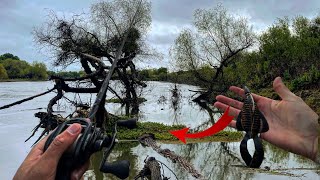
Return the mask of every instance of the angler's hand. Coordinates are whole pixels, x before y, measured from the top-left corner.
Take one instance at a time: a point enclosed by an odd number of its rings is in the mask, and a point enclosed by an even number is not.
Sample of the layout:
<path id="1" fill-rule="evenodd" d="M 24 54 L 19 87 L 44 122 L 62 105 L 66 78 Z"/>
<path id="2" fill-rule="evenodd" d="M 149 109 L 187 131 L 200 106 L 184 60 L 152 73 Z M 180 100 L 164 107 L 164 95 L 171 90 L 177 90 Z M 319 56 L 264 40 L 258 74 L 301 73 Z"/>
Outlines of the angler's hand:
<path id="1" fill-rule="evenodd" d="M 252 94 L 259 109 L 265 117 L 269 125 L 269 131 L 261 134 L 261 138 L 283 149 L 306 157 L 315 161 L 316 159 L 318 148 L 318 139 L 319 125 L 317 121 L 319 117 L 302 99 L 291 92 L 283 83 L 280 77 L 277 77 L 273 83 L 273 87 L 276 93 L 281 97 L 281 101 L 271 99 L 254 94 Z M 219 94 L 216 98 L 217 101 L 214 106 L 224 111 L 229 105 L 232 106 L 229 111 L 230 115 L 237 117 L 242 108 L 243 103 Z M 232 86 L 228 89 L 241 96 L 244 97 L 244 90 L 238 87 Z M 236 127 L 236 123 L 234 120 L 228 125 L 234 128 Z"/>
<path id="2" fill-rule="evenodd" d="M 82 128 L 80 124 L 73 124 L 55 138 L 46 151 L 44 153 L 44 147 L 47 137 L 41 140 L 30 152 L 17 171 L 13 179 L 16 180 L 28 180 L 43 179 L 54 180 L 56 175 L 57 165 L 61 156 L 76 139 L 81 132 L 81 128 Z M 87 163 L 78 169 L 72 172 L 71 179 L 80 179 L 84 173 L 88 168 L 89 164 Z"/>

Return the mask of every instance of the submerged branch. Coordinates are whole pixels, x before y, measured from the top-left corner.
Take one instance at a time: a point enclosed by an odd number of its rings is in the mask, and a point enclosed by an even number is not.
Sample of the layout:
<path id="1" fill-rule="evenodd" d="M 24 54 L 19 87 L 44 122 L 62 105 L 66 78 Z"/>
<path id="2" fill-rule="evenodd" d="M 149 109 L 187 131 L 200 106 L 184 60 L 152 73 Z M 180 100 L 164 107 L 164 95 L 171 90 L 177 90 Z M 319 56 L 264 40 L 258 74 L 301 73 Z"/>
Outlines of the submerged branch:
<path id="1" fill-rule="evenodd" d="M 50 100 L 48 105 L 47 107 L 47 111 L 49 116 L 52 115 L 53 109 L 53 105 L 55 105 L 59 99 L 60 100 L 63 96 L 63 92 L 61 88 L 58 88 L 58 92 L 56 96 Z"/>
<path id="2" fill-rule="evenodd" d="M 35 98 L 49 93 L 56 89 L 56 87 L 53 88 L 47 91 L 37 95 L 29 97 L 24 99 L 10 104 L 0 107 L 0 111 L 2 109 L 10 108 L 9 107 L 20 104 L 27 101 L 31 100 Z"/>

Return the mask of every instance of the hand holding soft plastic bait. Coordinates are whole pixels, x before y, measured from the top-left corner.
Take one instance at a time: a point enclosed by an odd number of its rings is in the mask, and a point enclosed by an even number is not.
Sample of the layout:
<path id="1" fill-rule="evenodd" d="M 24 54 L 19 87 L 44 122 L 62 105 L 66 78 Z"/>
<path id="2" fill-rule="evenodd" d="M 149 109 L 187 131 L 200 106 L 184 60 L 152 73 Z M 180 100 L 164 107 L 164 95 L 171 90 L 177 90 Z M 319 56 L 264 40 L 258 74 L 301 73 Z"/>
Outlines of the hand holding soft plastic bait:
<path id="1" fill-rule="evenodd" d="M 277 77 L 272 84 L 275 91 L 280 97 L 283 100 L 274 100 L 251 93 L 257 106 L 267 121 L 270 129 L 265 133 L 261 133 L 261 138 L 285 150 L 301 155 L 319 163 L 320 163 L 319 155 L 317 160 L 317 154 L 319 150 L 319 145 L 318 141 L 319 137 L 319 128 L 318 120 L 319 116 L 299 97 L 290 91 L 283 83 L 280 77 Z M 238 116 L 243 106 L 243 102 L 238 101 L 222 95 L 216 96 L 217 102 L 213 105 L 220 109 L 226 110 L 229 105 L 232 105 L 229 114 L 236 117 Z M 244 90 L 238 87 L 232 86 L 231 85 L 230 90 L 243 97 L 245 94 Z M 229 126 L 236 128 L 236 121 L 232 121 Z"/>

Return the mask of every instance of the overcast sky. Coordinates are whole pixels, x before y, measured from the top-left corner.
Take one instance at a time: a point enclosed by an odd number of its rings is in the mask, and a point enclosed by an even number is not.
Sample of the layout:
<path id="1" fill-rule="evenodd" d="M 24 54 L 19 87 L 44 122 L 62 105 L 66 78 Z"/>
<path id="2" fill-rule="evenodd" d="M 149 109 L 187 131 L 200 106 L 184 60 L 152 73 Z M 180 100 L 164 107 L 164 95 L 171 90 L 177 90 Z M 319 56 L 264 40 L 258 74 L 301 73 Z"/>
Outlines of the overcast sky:
<path id="1" fill-rule="evenodd" d="M 232 13 L 236 15 L 245 16 L 252 25 L 255 31 L 262 31 L 275 22 L 277 18 L 282 18 L 286 16 L 290 18 L 300 15 L 311 18 L 320 14 L 320 0 L 226 0 L 222 1 L 210 0 L 152 0 L 152 27 L 147 38 L 151 45 L 164 54 L 164 58 L 161 62 L 149 61 L 139 65 L 142 66 L 152 67 L 167 66 L 168 58 L 168 51 L 174 40 L 182 29 L 191 26 L 194 9 L 215 7 L 219 2 Z M 50 10 L 64 14 L 89 12 L 90 5 L 98 0 L 4 0 L 0 0 L 0 54 L 8 52 L 18 56 L 22 59 L 29 62 L 36 61 L 43 61 L 51 68 L 48 54 L 38 52 L 39 47 L 33 42 L 33 37 L 31 33 L 34 27 L 38 27 L 46 20 L 46 16 Z"/>

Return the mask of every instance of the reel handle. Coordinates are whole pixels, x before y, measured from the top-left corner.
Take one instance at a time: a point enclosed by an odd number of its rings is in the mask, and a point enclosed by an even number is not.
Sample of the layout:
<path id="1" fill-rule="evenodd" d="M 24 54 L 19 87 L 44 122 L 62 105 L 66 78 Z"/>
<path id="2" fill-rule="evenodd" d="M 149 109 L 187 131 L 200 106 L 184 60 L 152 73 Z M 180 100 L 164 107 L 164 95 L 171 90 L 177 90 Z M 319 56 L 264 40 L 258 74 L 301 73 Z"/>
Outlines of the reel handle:
<path id="1" fill-rule="evenodd" d="M 118 161 L 111 163 L 106 162 L 100 167 L 100 171 L 106 173 L 110 173 L 116 176 L 121 179 L 125 179 L 129 176 L 130 166 L 130 162 L 127 160 L 120 160 L 122 161 Z"/>
<path id="2" fill-rule="evenodd" d="M 135 118 L 131 118 L 133 119 L 125 120 L 121 120 L 117 121 L 117 126 L 120 126 L 125 127 L 129 129 L 133 129 L 136 128 L 137 124 L 137 119 Z"/>

